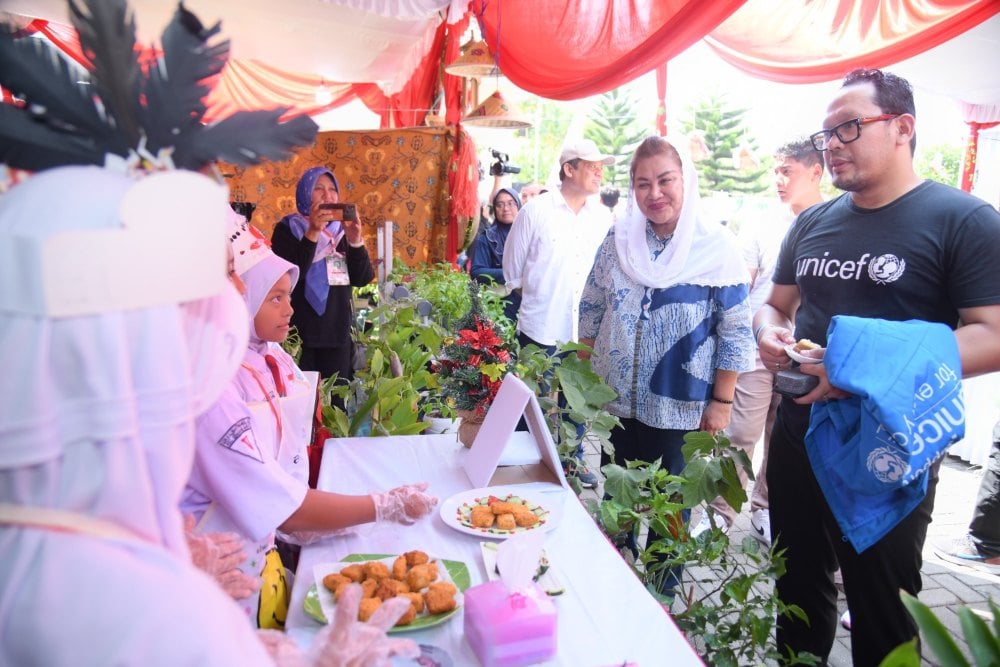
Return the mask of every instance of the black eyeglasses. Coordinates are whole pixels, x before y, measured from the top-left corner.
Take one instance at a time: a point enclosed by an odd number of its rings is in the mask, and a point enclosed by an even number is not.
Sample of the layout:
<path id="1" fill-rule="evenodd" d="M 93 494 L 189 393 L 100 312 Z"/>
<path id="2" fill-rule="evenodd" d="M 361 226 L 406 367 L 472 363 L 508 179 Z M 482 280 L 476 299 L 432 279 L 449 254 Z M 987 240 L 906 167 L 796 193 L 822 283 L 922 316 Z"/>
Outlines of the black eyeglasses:
<path id="1" fill-rule="evenodd" d="M 830 129 L 820 131 L 810 136 L 810 140 L 817 151 L 825 151 L 829 149 L 830 141 L 834 135 L 844 144 L 853 142 L 860 138 L 862 125 L 875 122 L 889 120 L 897 117 L 902 114 L 883 114 L 878 116 L 855 118 L 844 122 Z"/>

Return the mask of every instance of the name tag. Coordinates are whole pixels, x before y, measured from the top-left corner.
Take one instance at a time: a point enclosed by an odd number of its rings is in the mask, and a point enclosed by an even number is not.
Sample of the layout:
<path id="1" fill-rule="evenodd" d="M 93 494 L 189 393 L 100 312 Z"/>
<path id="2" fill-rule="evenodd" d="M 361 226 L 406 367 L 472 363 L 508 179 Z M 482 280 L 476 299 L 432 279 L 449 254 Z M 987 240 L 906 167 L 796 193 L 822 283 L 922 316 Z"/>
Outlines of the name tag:
<path id="1" fill-rule="evenodd" d="M 342 286 L 350 284 L 348 270 L 345 256 L 337 254 L 326 256 L 326 261 L 328 284 L 332 286 Z"/>

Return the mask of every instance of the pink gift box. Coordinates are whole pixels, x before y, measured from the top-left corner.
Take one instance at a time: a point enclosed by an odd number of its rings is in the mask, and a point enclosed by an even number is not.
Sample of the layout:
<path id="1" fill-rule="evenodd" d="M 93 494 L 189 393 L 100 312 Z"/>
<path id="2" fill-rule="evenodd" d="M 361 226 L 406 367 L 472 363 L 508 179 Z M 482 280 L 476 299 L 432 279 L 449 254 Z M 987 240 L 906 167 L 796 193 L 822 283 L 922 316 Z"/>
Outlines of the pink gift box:
<path id="1" fill-rule="evenodd" d="M 535 584 L 517 593 L 510 594 L 502 581 L 493 581 L 467 589 L 464 593 L 464 632 L 470 645 L 484 667 L 515 667 L 544 661 L 556 656 L 557 630 L 557 611 L 551 599 Z"/>

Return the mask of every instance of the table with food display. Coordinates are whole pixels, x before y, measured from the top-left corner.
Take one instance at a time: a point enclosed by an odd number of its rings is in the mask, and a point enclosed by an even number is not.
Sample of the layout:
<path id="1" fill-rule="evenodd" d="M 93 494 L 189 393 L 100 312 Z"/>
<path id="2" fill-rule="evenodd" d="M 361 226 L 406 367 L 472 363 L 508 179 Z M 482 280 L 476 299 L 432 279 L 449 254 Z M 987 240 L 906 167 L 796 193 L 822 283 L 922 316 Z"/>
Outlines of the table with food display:
<path id="1" fill-rule="evenodd" d="M 367 493 L 425 479 L 440 500 L 438 510 L 411 526 L 369 524 L 302 548 L 286 626 L 289 635 L 306 648 L 335 605 L 336 581 L 345 576 L 353 580 L 378 579 L 369 586 L 393 586 L 423 592 L 420 612 L 390 632 L 414 639 L 424 652 L 421 659 L 404 664 L 468 666 L 483 664 L 518 664 L 518 657 L 555 645 L 555 657 L 535 662 L 546 665 L 672 665 L 702 664 L 667 612 L 647 591 L 593 521 L 571 490 L 547 481 L 475 489 L 462 463 L 469 452 L 452 434 L 430 435 L 332 439 L 326 445 L 317 488 L 347 494 Z M 507 591 L 497 579 L 496 548 L 510 537 L 529 531 L 544 533 L 543 556 L 536 573 L 538 599 L 523 598 L 507 607 Z M 487 594 L 492 587 L 501 587 L 506 612 L 494 612 Z M 483 518 L 498 501 L 496 521 L 485 528 Z M 486 661 L 480 659 L 484 644 L 495 644 Z"/>

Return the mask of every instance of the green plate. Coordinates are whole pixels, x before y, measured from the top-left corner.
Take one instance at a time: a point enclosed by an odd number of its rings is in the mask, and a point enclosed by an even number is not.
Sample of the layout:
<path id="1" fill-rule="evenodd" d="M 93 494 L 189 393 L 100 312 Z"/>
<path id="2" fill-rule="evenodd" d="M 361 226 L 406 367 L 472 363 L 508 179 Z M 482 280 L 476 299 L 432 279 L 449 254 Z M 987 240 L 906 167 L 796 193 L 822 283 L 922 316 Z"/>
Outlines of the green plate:
<path id="1" fill-rule="evenodd" d="M 424 614 L 420 615 L 409 625 L 390 628 L 388 633 L 396 633 L 422 629 L 439 625 L 458 613 L 461 608 L 460 604 L 450 611 L 432 615 Z M 442 564 L 451 581 L 462 593 L 471 586 L 470 573 L 465 563 L 458 561 L 439 559 L 434 559 Z M 309 587 L 303 602 L 303 609 L 308 616 L 319 622 L 324 624 L 328 622 L 323 612 L 315 582 Z M 386 554 L 352 554 L 341 559 L 343 563 L 376 561 L 390 558 L 394 559 L 398 555 Z"/>

